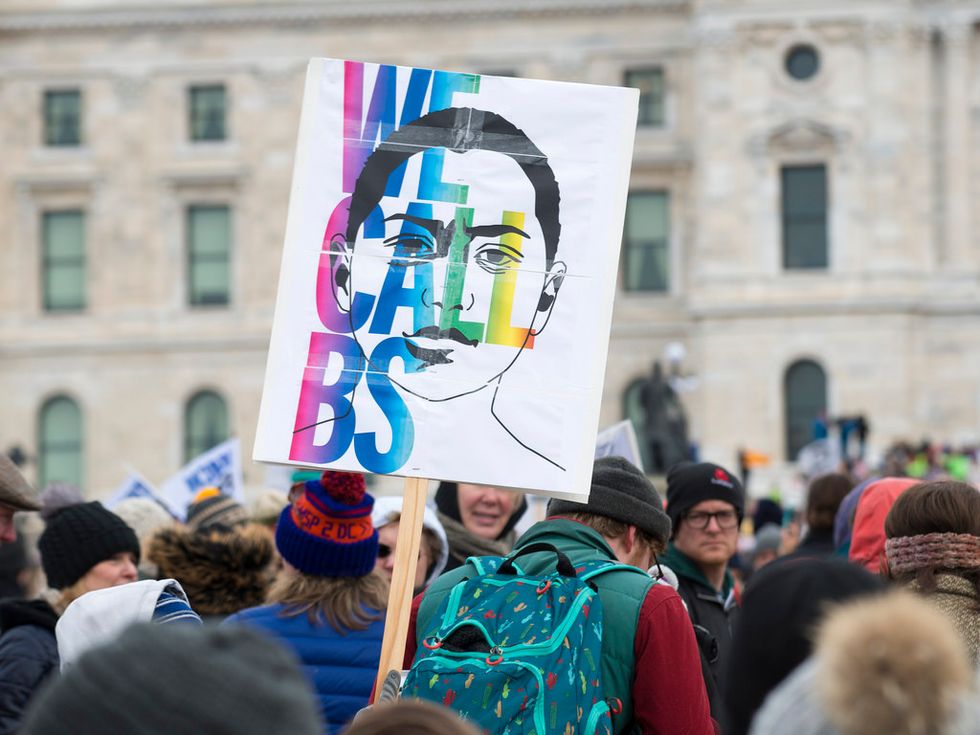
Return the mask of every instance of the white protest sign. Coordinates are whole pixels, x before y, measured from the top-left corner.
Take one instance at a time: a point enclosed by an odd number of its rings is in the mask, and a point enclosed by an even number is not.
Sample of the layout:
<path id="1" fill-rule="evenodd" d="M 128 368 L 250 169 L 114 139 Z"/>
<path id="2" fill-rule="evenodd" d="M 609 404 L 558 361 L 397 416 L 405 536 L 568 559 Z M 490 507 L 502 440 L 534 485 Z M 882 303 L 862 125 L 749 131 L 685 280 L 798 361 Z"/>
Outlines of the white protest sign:
<path id="1" fill-rule="evenodd" d="M 235 438 L 224 442 L 190 461 L 173 476 L 163 483 L 158 493 L 170 507 L 176 510 L 180 519 L 185 519 L 187 506 L 193 499 L 197 492 L 208 486 L 218 487 L 224 494 L 230 496 L 241 503 L 245 503 L 239 439 Z"/>
<path id="2" fill-rule="evenodd" d="M 839 471 L 841 460 L 840 444 L 836 439 L 826 438 L 813 441 L 804 446 L 799 450 L 796 461 L 797 466 L 802 474 L 810 478 Z"/>
<path id="3" fill-rule="evenodd" d="M 598 434 L 595 449 L 595 459 L 610 456 L 620 456 L 626 459 L 639 469 L 643 470 L 643 462 L 633 424 L 630 420 L 624 420 L 607 428 Z"/>
<path id="4" fill-rule="evenodd" d="M 113 492 L 108 500 L 104 502 L 105 507 L 111 510 L 124 500 L 132 498 L 146 498 L 158 503 L 176 517 L 183 517 L 183 510 L 172 506 L 165 498 L 161 497 L 149 482 L 138 472 L 131 472 Z"/>
<path id="5" fill-rule="evenodd" d="M 309 64 L 275 315 L 254 454 L 258 461 L 526 488 L 535 493 L 582 499 L 588 496 L 639 96 L 633 89 L 484 76 L 315 58 Z"/>

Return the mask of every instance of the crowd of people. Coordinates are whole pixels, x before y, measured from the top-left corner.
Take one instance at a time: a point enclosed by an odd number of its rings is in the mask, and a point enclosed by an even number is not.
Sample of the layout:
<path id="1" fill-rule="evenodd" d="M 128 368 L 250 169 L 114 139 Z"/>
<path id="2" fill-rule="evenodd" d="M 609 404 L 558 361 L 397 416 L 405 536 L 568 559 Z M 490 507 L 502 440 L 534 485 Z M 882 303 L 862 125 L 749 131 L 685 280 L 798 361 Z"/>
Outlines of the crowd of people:
<path id="1" fill-rule="evenodd" d="M 372 497 L 361 474 L 335 472 L 297 474 L 288 492 L 266 491 L 250 509 L 212 487 L 197 494 L 180 523 L 149 498 L 126 500 L 110 510 L 66 485 L 36 494 L 13 463 L 0 454 L 0 733 L 372 733 L 575 732 L 754 735 L 980 734 L 980 490 L 951 476 L 854 478 L 838 472 L 811 479 L 805 509 L 797 516 L 770 500 L 749 500 L 738 477 L 712 462 L 679 462 L 667 472 L 663 496 L 643 472 L 619 456 L 595 460 L 588 502 L 552 498 L 543 519 L 517 534 L 527 503 L 520 492 L 443 481 L 424 515 L 400 698 L 373 702 L 402 507 L 400 497 Z M 26 548 L 21 521 L 36 512 L 44 521 L 35 548 Z M 25 573 L 35 552 L 43 572 L 43 590 L 33 590 Z"/>

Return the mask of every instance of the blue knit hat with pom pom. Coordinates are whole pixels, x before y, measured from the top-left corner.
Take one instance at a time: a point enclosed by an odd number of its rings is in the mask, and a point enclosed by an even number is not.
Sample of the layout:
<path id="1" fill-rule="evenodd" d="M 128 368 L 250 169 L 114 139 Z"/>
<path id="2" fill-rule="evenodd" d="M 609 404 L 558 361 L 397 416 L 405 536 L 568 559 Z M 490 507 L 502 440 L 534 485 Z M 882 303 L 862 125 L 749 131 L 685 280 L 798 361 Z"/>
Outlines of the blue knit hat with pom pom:
<path id="1" fill-rule="evenodd" d="M 372 572 L 376 563 L 379 535 L 372 524 L 371 515 L 375 499 L 367 492 L 363 475 L 328 470 L 317 480 L 306 481 L 302 494 L 282 511 L 276 531 L 276 546 L 284 560 L 304 574 L 327 577 L 360 577 Z"/>

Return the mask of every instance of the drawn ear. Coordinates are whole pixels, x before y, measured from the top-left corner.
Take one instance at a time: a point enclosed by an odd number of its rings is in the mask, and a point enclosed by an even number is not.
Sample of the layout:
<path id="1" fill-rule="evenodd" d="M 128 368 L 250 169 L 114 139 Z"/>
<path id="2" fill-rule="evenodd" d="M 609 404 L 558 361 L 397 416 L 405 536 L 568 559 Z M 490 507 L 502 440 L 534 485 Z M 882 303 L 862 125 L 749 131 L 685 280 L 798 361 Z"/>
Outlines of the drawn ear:
<path id="1" fill-rule="evenodd" d="M 350 254 L 346 246 L 346 241 L 343 235 L 339 233 L 332 236 L 329 243 L 330 261 L 332 276 L 330 280 L 331 288 L 334 298 L 340 309 L 345 312 L 350 312 L 351 297 L 349 285 L 350 273 Z"/>
<path id="2" fill-rule="evenodd" d="M 553 265 L 545 279 L 537 306 L 537 311 L 545 314 L 540 327 L 534 328 L 534 335 L 541 334 L 549 320 L 567 269 L 563 262 L 557 261 Z"/>

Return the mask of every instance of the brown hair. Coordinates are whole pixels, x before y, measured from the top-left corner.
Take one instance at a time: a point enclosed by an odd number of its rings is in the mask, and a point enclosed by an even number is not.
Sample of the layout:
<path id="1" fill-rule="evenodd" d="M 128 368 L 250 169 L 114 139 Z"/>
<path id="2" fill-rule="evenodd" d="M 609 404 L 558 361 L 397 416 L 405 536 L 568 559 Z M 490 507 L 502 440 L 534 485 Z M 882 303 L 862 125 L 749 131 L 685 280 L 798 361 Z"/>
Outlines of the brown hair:
<path id="1" fill-rule="evenodd" d="M 841 503 L 853 486 L 852 480 L 846 475 L 838 473 L 831 473 L 817 477 L 811 482 L 808 492 L 806 514 L 807 522 L 811 529 L 820 529 L 825 530 L 833 528 L 835 517 Z"/>
<path id="2" fill-rule="evenodd" d="M 937 533 L 950 533 L 980 536 L 980 491 L 969 484 L 948 480 L 918 483 L 905 491 L 897 498 L 886 518 L 884 526 L 887 539 Z M 889 576 L 903 584 L 914 582 L 925 595 L 934 592 L 936 587 L 935 575 L 942 572 L 953 572 L 973 582 L 980 598 L 980 571 L 943 569 L 934 566 Z"/>
<path id="3" fill-rule="evenodd" d="M 617 539 L 625 536 L 631 525 L 605 516 L 582 512 L 562 513 L 562 517 L 577 521 L 590 527 L 604 537 L 611 539 Z M 667 546 L 663 541 L 635 526 L 637 541 L 646 547 L 655 555 L 663 552 Z"/>
<path id="4" fill-rule="evenodd" d="M 290 569 L 285 569 L 278 574 L 267 594 L 267 602 L 283 604 L 283 617 L 291 617 L 306 613 L 311 623 L 315 625 L 325 622 L 341 634 L 354 630 L 364 630 L 373 622 L 382 618 L 387 604 L 389 587 L 387 581 L 374 572 L 361 577 L 322 577 L 309 575 Z"/>
<path id="5" fill-rule="evenodd" d="M 479 731 L 472 725 L 461 718 L 449 708 L 439 706 L 428 701 L 408 699 L 379 704 L 358 714 L 348 728 L 343 731 L 343 735 L 479 735 Z"/>

